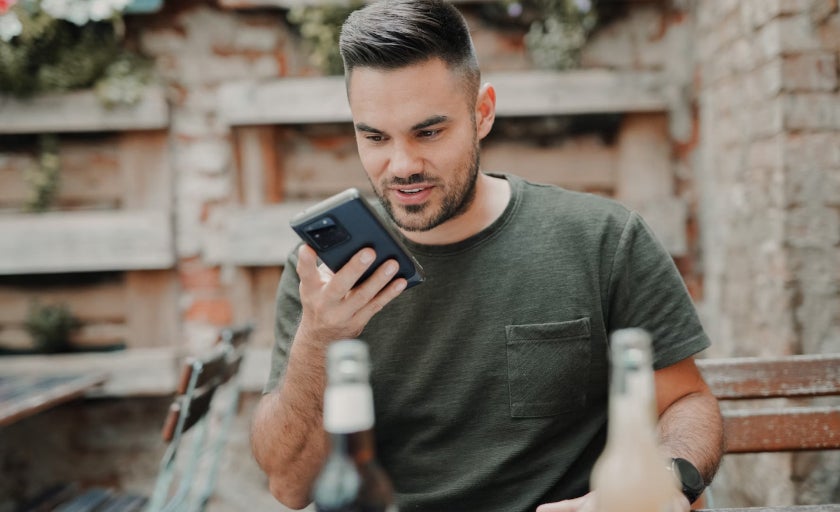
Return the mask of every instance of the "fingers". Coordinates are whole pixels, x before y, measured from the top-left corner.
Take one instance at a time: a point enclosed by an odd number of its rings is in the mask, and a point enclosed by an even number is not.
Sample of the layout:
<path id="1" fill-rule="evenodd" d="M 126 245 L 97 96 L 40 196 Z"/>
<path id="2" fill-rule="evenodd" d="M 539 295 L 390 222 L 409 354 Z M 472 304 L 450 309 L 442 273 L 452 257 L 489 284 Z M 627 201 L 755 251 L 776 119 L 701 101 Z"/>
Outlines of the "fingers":
<path id="1" fill-rule="evenodd" d="M 352 290 L 355 284 L 368 269 L 375 259 L 375 253 L 373 249 L 366 248 L 361 250 L 352 257 L 349 262 L 337 272 L 331 280 L 327 291 L 333 298 L 338 299 L 343 297 Z"/>
<path id="2" fill-rule="evenodd" d="M 355 337 L 362 331 L 372 317 L 406 288 L 406 279 L 393 279 L 399 268 L 397 261 L 389 260 L 379 266 L 365 281 L 354 288 L 354 286 L 375 260 L 375 252 L 371 249 L 364 249 L 355 254 L 347 264 L 334 274 L 325 269 L 318 269 L 317 264 L 317 255 L 309 246 L 303 246 L 299 251 L 299 260 L 296 268 L 300 277 L 300 290 L 303 313 L 300 327 L 306 326 L 306 331 L 325 341 L 342 337 Z"/>

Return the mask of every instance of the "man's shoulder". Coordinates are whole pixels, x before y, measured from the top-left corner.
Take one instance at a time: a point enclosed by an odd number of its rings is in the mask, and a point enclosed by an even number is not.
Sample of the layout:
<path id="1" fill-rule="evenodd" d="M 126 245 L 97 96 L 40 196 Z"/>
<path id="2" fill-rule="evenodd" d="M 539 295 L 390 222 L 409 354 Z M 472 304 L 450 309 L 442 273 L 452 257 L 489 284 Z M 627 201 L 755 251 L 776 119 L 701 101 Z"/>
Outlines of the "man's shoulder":
<path id="1" fill-rule="evenodd" d="M 617 223 L 623 226 L 632 213 L 629 209 L 614 199 L 594 193 L 570 190 L 557 185 L 535 182 L 513 175 L 507 175 L 512 185 L 520 189 L 523 207 L 541 215 L 561 215 L 567 222 L 579 219 L 590 225 L 593 221 L 602 222 Z"/>

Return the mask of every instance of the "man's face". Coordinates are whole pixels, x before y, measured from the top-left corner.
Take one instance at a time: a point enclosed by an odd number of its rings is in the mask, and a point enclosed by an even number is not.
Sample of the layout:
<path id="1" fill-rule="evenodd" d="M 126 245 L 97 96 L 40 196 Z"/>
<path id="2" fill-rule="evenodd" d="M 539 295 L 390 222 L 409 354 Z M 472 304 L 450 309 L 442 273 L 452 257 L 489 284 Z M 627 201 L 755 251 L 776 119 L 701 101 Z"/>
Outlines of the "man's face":
<path id="1" fill-rule="evenodd" d="M 479 150 L 475 119 L 475 106 L 467 94 L 461 78 L 450 71 L 442 61 L 434 59 L 426 62 L 395 70 L 383 70 L 366 67 L 353 69 L 349 84 L 349 99 L 354 121 L 358 149 L 362 163 L 377 195 L 397 225 L 405 231 L 428 231 L 467 210 L 474 195 L 474 187 L 479 168 Z"/>

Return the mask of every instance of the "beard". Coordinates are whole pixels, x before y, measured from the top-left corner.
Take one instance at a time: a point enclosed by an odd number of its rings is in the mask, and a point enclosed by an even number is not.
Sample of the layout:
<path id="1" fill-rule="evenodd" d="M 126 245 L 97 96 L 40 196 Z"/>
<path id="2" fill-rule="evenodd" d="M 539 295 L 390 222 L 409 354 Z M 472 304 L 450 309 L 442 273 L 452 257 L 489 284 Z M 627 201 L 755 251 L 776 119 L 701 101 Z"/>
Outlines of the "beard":
<path id="1" fill-rule="evenodd" d="M 480 166 L 479 146 L 477 139 L 473 145 L 472 153 L 468 161 L 456 171 L 454 180 L 449 184 L 445 184 L 438 178 L 434 178 L 423 173 L 413 174 L 406 179 L 402 178 L 392 178 L 388 183 L 383 182 L 381 188 L 372 187 L 385 210 L 396 225 L 403 230 L 410 232 L 421 232 L 428 231 L 448 221 L 461 215 L 468 210 L 475 197 L 475 188 Z M 394 205 L 382 191 L 387 190 L 389 186 L 406 186 L 418 183 L 429 183 L 444 191 L 444 197 L 436 211 L 432 211 L 434 205 L 429 202 L 413 205 Z"/>

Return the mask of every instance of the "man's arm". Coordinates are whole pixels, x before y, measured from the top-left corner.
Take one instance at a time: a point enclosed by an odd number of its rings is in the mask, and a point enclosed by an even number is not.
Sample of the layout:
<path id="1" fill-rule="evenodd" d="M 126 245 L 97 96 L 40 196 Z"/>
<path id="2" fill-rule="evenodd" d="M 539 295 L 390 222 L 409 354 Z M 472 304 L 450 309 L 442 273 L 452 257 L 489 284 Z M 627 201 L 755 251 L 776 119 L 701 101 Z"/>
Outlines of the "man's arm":
<path id="1" fill-rule="evenodd" d="M 300 277 L 301 319 L 290 350 L 285 374 L 277 389 L 263 396 L 253 417 L 251 437 L 252 450 L 259 465 L 268 474 L 270 491 L 279 501 L 292 508 L 303 508 L 309 503 L 312 485 L 327 455 L 328 439 L 322 425 L 323 394 L 326 382 L 324 361 L 327 344 L 338 339 L 357 337 L 371 318 L 404 289 L 406 284 L 404 279 L 391 280 L 397 269 L 396 261 L 387 261 L 358 287 L 352 287 L 374 260 L 373 249 L 363 249 L 335 275 L 317 265 L 317 257 L 311 248 L 302 246 L 296 268 Z"/>
<path id="2" fill-rule="evenodd" d="M 684 458 L 696 466 L 703 476 L 705 483 L 709 484 L 718 467 L 724 448 L 723 424 L 717 400 L 712 394 L 695 364 L 693 357 L 688 358 L 655 372 L 655 389 L 659 418 L 657 428 L 663 450 L 667 456 Z M 540 505 L 536 512 L 590 512 L 594 509 L 593 492 L 579 498 Z M 689 501 L 675 493 L 675 505 L 684 511 L 689 511 Z"/>
<path id="3" fill-rule="evenodd" d="M 708 486 L 716 472 L 724 450 L 724 440 L 723 423 L 717 399 L 714 397 L 696 366 L 693 358 L 689 358 L 655 372 L 657 402 L 659 409 L 658 432 L 663 448 L 667 455 L 686 459 L 696 465 Z"/>

